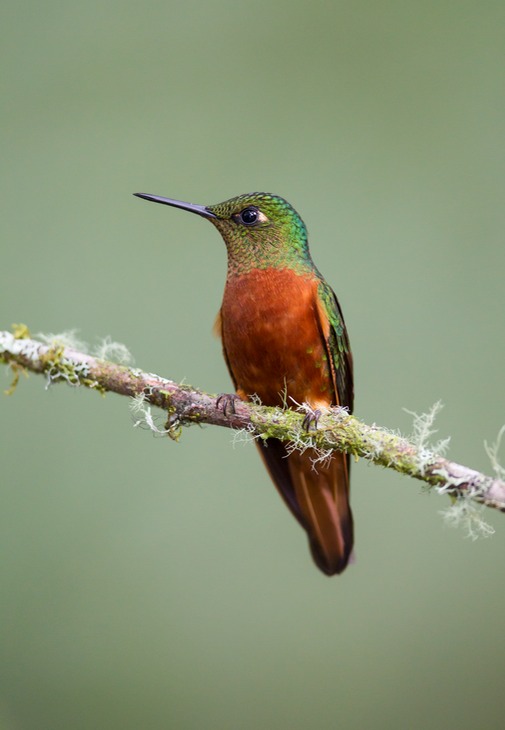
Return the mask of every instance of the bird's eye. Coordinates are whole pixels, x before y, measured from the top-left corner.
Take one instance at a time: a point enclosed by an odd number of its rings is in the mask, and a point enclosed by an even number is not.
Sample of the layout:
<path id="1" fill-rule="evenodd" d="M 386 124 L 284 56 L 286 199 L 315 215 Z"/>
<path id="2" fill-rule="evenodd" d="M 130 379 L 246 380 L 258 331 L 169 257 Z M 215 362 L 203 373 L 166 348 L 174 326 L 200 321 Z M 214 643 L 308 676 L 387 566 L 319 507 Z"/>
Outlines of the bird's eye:
<path id="1" fill-rule="evenodd" d="M 257 208 L 252 207 L 248 207 L 240 212 L 239 216 L 240 222 L 245 225 L 249 226 L 253 225 L 258 222 L 259 218 L 259 212 Z"/>

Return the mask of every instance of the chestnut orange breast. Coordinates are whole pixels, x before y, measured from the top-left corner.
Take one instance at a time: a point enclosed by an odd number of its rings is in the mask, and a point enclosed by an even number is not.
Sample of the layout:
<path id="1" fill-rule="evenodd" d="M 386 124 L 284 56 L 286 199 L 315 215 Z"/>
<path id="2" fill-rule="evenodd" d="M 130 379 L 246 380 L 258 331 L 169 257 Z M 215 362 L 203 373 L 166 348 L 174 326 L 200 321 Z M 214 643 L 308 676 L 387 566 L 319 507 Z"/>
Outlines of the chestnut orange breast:
<path id="1" fill-rule="evenodd" d="M 335 397 L 323 334 L 317 312 L 317 291 L 319 282 L 313 275 L 297 274 L 291 269 L 268 269 L 251 271 L 227 281 L 221 312 L 221 330 L 224 350 L 236 388 L 242 398 L 248 399 L 255 393 L 265 405 L 280 405 L 287 399 L 293 399 L 299 403 L 308 402 L 314 407 L 335 403 Z"/>

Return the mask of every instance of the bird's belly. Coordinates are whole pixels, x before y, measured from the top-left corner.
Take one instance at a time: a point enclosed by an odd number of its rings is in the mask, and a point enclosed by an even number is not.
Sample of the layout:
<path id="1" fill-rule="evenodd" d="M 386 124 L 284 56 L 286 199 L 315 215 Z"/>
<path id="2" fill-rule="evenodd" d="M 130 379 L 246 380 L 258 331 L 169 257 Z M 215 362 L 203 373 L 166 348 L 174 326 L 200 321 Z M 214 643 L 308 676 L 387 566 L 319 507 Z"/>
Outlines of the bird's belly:
<path id="1" fill-rule="evenodd" d="M 221 312 L 223 345 L 232 375 L 242 396 L 249 398 L 256 394 L 265 405 L 277 405 L 307 402 L 314 407 L 334 403 L 333 389 L 325 344 L 318 320 L 316 308 L 318 282 L 315 278 L 296 274 L 287 270 L 257 270 L 241 276 L 227 283 Z"/>

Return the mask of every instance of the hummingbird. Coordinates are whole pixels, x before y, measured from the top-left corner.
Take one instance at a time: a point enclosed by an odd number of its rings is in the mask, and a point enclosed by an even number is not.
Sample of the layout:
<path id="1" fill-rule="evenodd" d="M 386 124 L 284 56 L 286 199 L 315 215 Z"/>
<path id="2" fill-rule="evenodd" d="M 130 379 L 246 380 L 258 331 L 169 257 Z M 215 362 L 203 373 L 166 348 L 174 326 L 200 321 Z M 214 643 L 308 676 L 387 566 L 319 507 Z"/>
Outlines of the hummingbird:
<path id="1" fill-rule="evenodd" d="M 323 409 L 333 406 L 342 406 L 353 412 L 353 378 L 352 355 L 341 309 L 333 291 L 314 264 L 309 249 L 307 228 L 296 210 L 282 197 L 270 193 L 256 192 L 238 196 L 214 205 L 203 206 L 149 194 L 135 193 L 138 197 L 191 212 L 209 220 L 219 230 L 227 249 L 227 273 L 222 305 L 215 322 L 215 331 L 221 337 L 224 357 L 238 398 L 249 402 L 253 397 L 268 406 L 307 404 L 315 422 Z M 306 532 L 314 562 L 325 575 L 340 574 L 345 568 L 351 555 L 353 543 L 353 521 L 349 501 L 349 456 L 336 451 L 329 461 L 321 463 L 313 448 L 301 452 L 288 450 L 286 444 L 274 437 L 256 442 L 265 465 L 277 489 L 290 511 Z"/>

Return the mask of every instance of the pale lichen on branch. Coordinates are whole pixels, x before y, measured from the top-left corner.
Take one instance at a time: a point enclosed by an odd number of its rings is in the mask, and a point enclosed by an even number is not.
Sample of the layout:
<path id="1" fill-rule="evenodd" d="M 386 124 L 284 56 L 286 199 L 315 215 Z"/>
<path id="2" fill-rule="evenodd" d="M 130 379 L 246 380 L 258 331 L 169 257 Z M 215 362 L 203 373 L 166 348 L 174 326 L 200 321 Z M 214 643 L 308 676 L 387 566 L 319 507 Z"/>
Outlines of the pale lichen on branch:
<path id="1" fill-rule="evenodd" d="M 19 325 L 11 332 L 0 332 L 0 359 L 13 370 L 13 383 L 7 393 L 13 393 L 21 372 L 29 371 L 45 375 L 47 387 L 57 382 L 64 382 L 74 387 L 84 386 L 102 393 L 113 392 L 133 398 L 135 425 L 146 424 L 151 430 L 178 440 L 184 426 L 206 423 L 236 429 L 255 439 L 278 438 L 289 444 L 289 449 L 315 449 L 315 462 L 327 460 L 335 449 L 411 476 L 436 489 L 437 493 L 449 495 L 454 503 L 447 519 L 453 522 L 464 522 L 470 535 L 491 533 L 479 510 L 475 511 L 475 502 L 505 512 L 505 469 L 499 464 L 498 453 L 505 428 L 501 430 L 496 443 L 486 447 L 496 476 L 491 477 L 446 459 L 441 453 L 448 445 L 447 439 L 430 446 L 429 440 L 435 432 L 433 426 L 440 404 L 436 404 L 427 414 L 414 414 L 414 437 L 409 441 L 391 430 L 365 424 L 342 408 L 331 408 L 317 416 L 312 428 L 303 427 L 308 415 L 306 403 L 294 408 L 273 408 L 235 400 L 233 409 L 220 408 L 216 397 L 199 390 L 105 358 L 113 356 L 124 363 L 129 361 L 129 354 L 125 347 L 106 339 L 97 352 L 103 357 L 78 350 L 74 333 L 31 338 L 26 327 Z M 163 429 L 157 425 L 151 410 L 153 406 L 163 409 L 166 415 Z"/>

